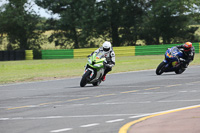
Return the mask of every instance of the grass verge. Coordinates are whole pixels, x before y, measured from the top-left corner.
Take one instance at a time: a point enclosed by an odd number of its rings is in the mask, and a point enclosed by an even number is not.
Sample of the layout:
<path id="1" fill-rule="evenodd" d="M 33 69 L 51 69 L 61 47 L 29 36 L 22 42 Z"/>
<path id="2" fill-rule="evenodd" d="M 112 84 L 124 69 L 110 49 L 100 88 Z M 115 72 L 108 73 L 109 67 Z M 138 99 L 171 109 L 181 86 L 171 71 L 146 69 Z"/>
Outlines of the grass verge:
<path id="1" fill-rule="evenodd" d="M 6 61 L 0 62 L 0 84 L 18 82 L 32 81 L 45 80 L 49 80 L 53 79 L 64 78 L 80 76 L 83 74 L 85 64 L 87 63 L 87 58 L 82 58 L 80 59 L 68 59 L 46 60 L 35 60 L 13 61 Z M 164 55 L 153 55 L 149 56 L 140 56 L 120 57 L 116 57 L 116 64 L 112 71 L 109 73 L 116 73 L 121 72 L 134 71 L 152 69 L 156 69 L 156 68 L 160 62 L 164 59 Z M 200 54 L 196 54 L 194 61 L 189 65 L 200 65 Z"/>

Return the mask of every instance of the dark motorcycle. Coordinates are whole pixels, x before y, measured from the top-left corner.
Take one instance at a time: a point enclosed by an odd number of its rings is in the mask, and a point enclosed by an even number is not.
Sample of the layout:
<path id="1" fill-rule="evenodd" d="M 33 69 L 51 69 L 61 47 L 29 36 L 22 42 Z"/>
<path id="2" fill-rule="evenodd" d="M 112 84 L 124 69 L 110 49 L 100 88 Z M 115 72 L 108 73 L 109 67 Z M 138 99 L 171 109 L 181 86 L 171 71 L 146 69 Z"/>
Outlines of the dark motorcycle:
<path id="1" fill-rule="evenodd" d="M 185 70 L 185 69 L 182 65 L 182 63 L 180 59 L 181 58 L 185 57 L 184 56 L 183 52 L 176 47 L 171 47 L 173 48 L 168 48 L 165 54 L 165 58 L 158 66 L 156 70 L 156 74 L 159 75 L 160 75 L 165 72 L 175 72 L 176 74 L 180 74 L 184 72 Z"/>

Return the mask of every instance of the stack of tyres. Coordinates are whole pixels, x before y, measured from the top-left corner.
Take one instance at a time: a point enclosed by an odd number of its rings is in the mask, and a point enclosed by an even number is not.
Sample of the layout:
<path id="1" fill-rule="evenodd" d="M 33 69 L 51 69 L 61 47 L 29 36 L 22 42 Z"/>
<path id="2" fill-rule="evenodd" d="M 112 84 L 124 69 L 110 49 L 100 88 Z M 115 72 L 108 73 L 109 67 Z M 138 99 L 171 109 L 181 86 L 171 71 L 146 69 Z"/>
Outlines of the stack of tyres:
<path id="1" fill-rule="evenodd" d="M 0 51 L 0 61 L 5 61 L 20 60 L 25 60 L 25 50 L 18 50 L 16 51 Z"/>
<path id="2" fill-rule="evenodd" d="M 16 59 L 17 60 L 25 60 L 25 50 L 18 50 L 16 51 L 15 52 L 16 57 L 15 55 Z"/>
<path id="3" fill-rule="evenodd" d="M 9 61 L 10 57 L 10 51 L 3 51 L 3 58 L 4 56 L 3 61 Z"/>
<path id="4" fill-rule="evenodd" d="M 33 50 L 25 50 L 25 59 L 28 60 L 33 60 Z"/>
<path id="5" fill-rule="evenodd" d="M 0 61 L 3 61 L 3 57 L 4 59 L 3 55 L 3 51 L 0 51 Z"/>
<path id="6" fill-rule="evenodd" d="M 15 51 L 9 51 L 9 60 L 15 60 Z"/>

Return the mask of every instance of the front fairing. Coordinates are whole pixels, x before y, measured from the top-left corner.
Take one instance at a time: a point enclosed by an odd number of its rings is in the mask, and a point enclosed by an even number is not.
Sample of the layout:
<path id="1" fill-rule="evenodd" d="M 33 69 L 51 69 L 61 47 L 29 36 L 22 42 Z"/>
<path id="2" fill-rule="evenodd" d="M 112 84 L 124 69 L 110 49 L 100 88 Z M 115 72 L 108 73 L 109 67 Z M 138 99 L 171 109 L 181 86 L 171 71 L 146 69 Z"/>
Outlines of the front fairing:
<path id="1" fill-rule="evenodd" d="M 98 70 L 104 67 L 103 61 L 104 63 L 105 59 L 106 58 L 102 57 L 104 56 L 98 53 L 94 53 L 93 55 L 88 58 L 88 64 L 89 66 Z"/>
<path id="2" fill-rule="evenodd" d="M 92 56 L 88 57 L 88 61 L 85 68 L 85 72 L 84 73 L 89 70 L 90 72 L 91 70 L 90 79 L 88 82 L 88 83 L 92 83 L 98 81 L 101 76 L 103 75 L 104 71 L 104 61 L 106 60 L 103 55 L 97 54 L 99 53 L 94 53 Z"/>
<path id="3" fill-rule="evenodd" d="M 165 54 L 165 59 L 169 61 L 178 61 L 178 52 L 174 51 L 173 51 L 172 47 L 171 49 L 168 49 Z"/>
<path id="4" fill-rule="evenodd" d="M 179 57 L 183 57 L 183 53 L 176 47 L 171 47 L 173 48 L 169 48 L 166 52 L 165 55 L 165 59 L 166 60 L 162 61 L 166 63 L 166 67 L 168 67 L 168 70 L 166 71 L 173 71 L 179 67 L 180 65 L 179 61 Z"/>

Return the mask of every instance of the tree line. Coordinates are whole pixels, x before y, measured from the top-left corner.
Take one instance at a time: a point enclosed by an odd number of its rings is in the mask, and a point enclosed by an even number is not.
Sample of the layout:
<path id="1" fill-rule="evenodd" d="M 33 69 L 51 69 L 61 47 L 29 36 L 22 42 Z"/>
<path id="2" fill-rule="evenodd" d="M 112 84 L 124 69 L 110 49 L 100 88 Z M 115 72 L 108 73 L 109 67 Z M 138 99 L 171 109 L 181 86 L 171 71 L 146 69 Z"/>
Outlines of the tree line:
<path id="1" fill-rule="evenodd" d="M 42 33 L 48 30 L 52 30 L 54 31 L 48 38 L 49 42 L 55 41 L 56 45 L 64 45 L 72 44 L 71 48 L 76 48 L 91 47 L 95 46 L 93 39 L 96 38 L 100 38 L 111 41 L 113 46 L 134 46 L 138 40 L 144 40 L 145 45 L 158 44 L 182 43 L 185 41 L 199 41 L 199 39 L 194 33 L 199 28 L 191 25 L 198 25 L 200 22 L 199 10 L 200 2 L 196 0 L 35 0 L 35 4 L 50 11 L 54 14 L 58 14 L 60 18 L 41 18 L 35 11 L 30 8 L 32 3 L 28 0 L 8 0 L 8 4 L 1 5 L 0 10 L 0 45 L 3 38 L 6 36 L 8 40 L 8 49 L 16 49 L 14 48 L 23 49 L 41 49 L 40 45 L 42 40 L 41 37 Z"/>

